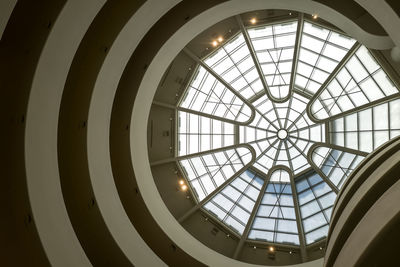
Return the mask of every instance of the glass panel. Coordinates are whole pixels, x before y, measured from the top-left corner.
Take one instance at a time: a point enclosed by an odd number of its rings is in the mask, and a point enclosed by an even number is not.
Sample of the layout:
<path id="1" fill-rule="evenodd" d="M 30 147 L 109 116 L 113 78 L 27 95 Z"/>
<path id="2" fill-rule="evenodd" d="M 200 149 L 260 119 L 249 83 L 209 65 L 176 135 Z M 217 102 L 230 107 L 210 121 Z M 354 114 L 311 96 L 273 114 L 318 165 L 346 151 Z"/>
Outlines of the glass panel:
<path id="1" fill-rule="evenodd" d="M 263 231 L 251 230 L 249 235 L 248 238 L 250 239 L 257 240 L 268 241 L 272 242 L 274 237 L 274 233 L 273 232 Z"/>
<path id="2" fill-rule="evenodd" d="M 346 111 L 353 110 L 358 107 L 368 103 L 399 92 L 398 88 L 395 87 L 382 68 L 378 65 L 373 57 L 366 47 L 360 46 L 356 52 L 342 68 L 329 84 L 323 90 L 318 97 L 318 105 L 322 104 L 325 109 L 313 109 L 313 115 L 318 119 L 325 119 L 331 116 L 340 114 Z M 329 91 L 329 94 L 324 93 Z"/>
<path id="3" fill-rule="evenodd" d="M 251 57 L 250 52 L 241 33 L 237 33 L 232 39 L 222 46 L 220 47 L 213 53 L 204 59 L 204 63 L 216 72 L 223 79 L 232 86 L 235 91 L 241 94 L 244 98 L 248 99 L 259 93 L 263 88 L 259 78 L 253 61 Z"/>
<path id="4" fill-rule="evenodd" d="M 320 229 L 327 229 L 330 218 L 326 214 L 326 210 L 331 208 L 333 206 L 336 195 L 317 173 L 311 172 L 306 174 L 300 179 L 296 180 L 296 186 L 298 193 L 300 208 L 300 213 L 302 220 L 303 227 L 305 232 L 306 240 L 307 245 L 312 243 L 326 235 L 326 232 L 317 230 Z M 326 158 L 330 157 L 338 158 L 338 154 L 326 149 L 315 149 L 312 154 L 324 158 L 324 160 L 320 160 L 320 162 L 327 162 Z M 307 184 L 309 189 L 300 193 L 299 189 L 306 187 L 302 184 Z M 319 154 L 314 153 L 319 151 Z"/>
<path id="5" fill-rule="evenodd" d="M 239 233 L 242 234 L 254 207 L 255 201 L 248 197 L 250 193 L 259 196 L 260 189 L 253 186 L 254 182 L 262 179 L 255 173 L 249 170 L 246 170 L 236 178 L 222 190 L 212 198 L 205 203 L 203 207 L 205 209 L 216 215 L 217 219 L 218 219 Z M 215 207 L 219 207 L 217 211 Z"/>
<path id="6" fill-rule="evenodd" d="M 259 98 L 252 103 L 256 109 L 256 113 L 255 120 L 248 126 L 241 126 L 239 131 L 240 135 L 239 140 L 244 143 L 248 143 L 254 147 L 256 152 L 256 160 L 255 167 L 267 174 L 270 167 L 277 165 L 283 165 L 292 170 L 294 176 L 309 166 L 307 159 L 307 151 L 313 142 L 325 142 L 324 126 L 314 124 L 309 118 L 306 112 L 306 108 L 309 100 L 294 92 L 292 99 L 283 103 L 274 103 L 265 96 Z M 282 128 L 285 133 L 282 138 L 278 134 Z"/>
<path id="7" fill-rule="evenodd" d="M 319 228 L 314 231 L 310 232 L 311 233 L 306 234 L 306 244 L 308 245 L 320 240 L 327 236 L 329 228 L 328 226 L 324 226 L 324 227 Z"/>
<path id="8" fill-rule="evenodd" d="M 291 76 L 291 71 L 293 62 L 294 48 L 296 36 L 297 25 L 297 21 L 282 23 L 268 26 L 264 26 L 253 28 L 247 30 L 252 44 L 255 50 L 258 62 L 260 65 L 272 96 L 278 99 L 286 98 L 288 94 Z"/>
<path id="9" fill-rule="evenodd" d="M 290 176 L 288 172 L 284 170 L 280 169 L 279 169 L 275 171 L 271 174 L 270 181 L 273 182 L 286 182 L 290 183 Z"/>
<path id="10" fill-rule="evenodd" d="M 299 52 L 299 59 L 297 63 L 296 82 L 296 86 L 301 90 L 312 94 L 316 92 L 325 81 L 329 75 L 343 58 L 355 42 L 355 40 L 332 31 L 313 24 L 309 22 L 304 22 L 304 23 Z M 304 65 L 308 65 L 313 68 L 307 73 L 303 68 Z"/>
<path id="11" fill-rule="evenodd" d="M 178 147 L 178 155 L 181 156 L 206 151 L 211 149 L 215 149 L 227 146 L 233 145 L 234 128 L 232 124 L 216 120 L 185 112 L 179 111 L 178 116 L 179 125 L 178 126 L 178 138 L 179 142 Z M 221 129 L 225 129 L 224 133 Z"/>
<path id="12" fill-rule="evenodd" d="M 265 191 L 260 205 L 257 210 L 255 218 L 250 230 L 249 239 L 265 239 L 272 242 L 283 243 L 290 243 L 299 245 L 298 233 L 292 193 L 290 183 L 279 181 L 279 179 L 282 170 L 277 170 L 272 174 L 271 179 L 276 176 L 278 176 L 278 178 L 274 178 L 274 181 L 270 180 Z M 274 232 L 270 239 L 265 238 L 270 235 L 262 232 Z"/>
<path id="13" fill-rule="evenodd" d="M 177 109 L 177 156 L 179 165 L 196 200 L 202 204 L 202 208 L 241 236 L 247 224 L 251 224 L 248 238 L 299 245 L 298 226 L 301 222 L 307 245 L 326 236 L 337 189 L 341 189 L 351 171 L 365 158 L 357 150 L 369 152 L 390 139 L 400 135 L 400 99 L 377 102 L 372 102 L 398 94 L 398 89 L 368 50 L 360 45 L 343 66 L 337 67 L 353 45 L 355 40 L 306 21 L 300 39 L 298 62 L 293 63 L 297 21 L 247 29 L 255 51 L 256 62 L 254 62 L 243 36 L 240 32 L 201 60 L 228 84 L 228 88 L 204 68 L 199 65 L 190 80 Z M 265 92 L 255 64 L 259 64 L 271 94 L 278 99 L 284 97 L 289 93 L 290 79 L 294 78 L 295 84 L 289 100 L 282 103 L 269 99 Z M 316 123 L 308 115 L 310 111 L 317 118 L 334 118 L 325 123 Z M 333 149 L 331 145 L 324 147 L 325 136 L 329 136 L 329 143 L 339 145 Z M 312 105 L 308 106 L 310 99 L 318 90 L 318 95 Z M 247 147 L 239 147 L 238 143 L 254 148 L 255 158 Z M 297 63 L 295 77 L 291 75 L 292 65 Z M 294 202 L 299 204 L 299 214 L 295 212 Z M 293 200 L 292 189 L 296 190 L 297 201 Z M 243 168 L 252 161 L 252 170 Z M 313 162 L 311 168 L 308 154 Z M 254 220 L 249 221 L 253 211 Z M 319 168 L 318 175 L 313 168 Z M 315 148 L 309 155 L 310 147 Z M 338 70 L 332 78 L 333 70 Z"/>
<path id="14" fill-rule="evenodd" d="M 251 157 L 244 161 L 246 155 L 251 155 L 251 153 L 246 147 L 226 150 L 221 152 L 205 154 L 179 161 L 181 167 L 185 176 L 189 182 L 199 202 L 203 199 L 228 179 L 232 177 L 236 171 L 242 168 L 251 161 Z M 227 195 L 234 199 L 234 192 L 232 187 L 226 188 Z M 244 181 L 241 178 L 240 181 Z"/>
<path id="15" fill-rule="evenodd" d="M 317 202 L 318 201 L 312 201 L 302 206 L 301 209 L 302 215 L 305 217 L 307 217 L 320 211 L 320 208 Z"/>
<path id="16" fill-rule="evenodd" d="M 345 116 L 346 127 L 343 129 L 336 126 L 343 119 L 337 119 L 331 123 L 330 132 L 332 143 L 350 148 L 357 149 L 367 152 L 371 152 L 372 151 L 382 144 L 395 137 L 395 135 L 390 136 L 390 131 L 397 130 L 400 125 L 400 113 L 396 113 L 399 105 L 400 105 L 400 99 L 395 99 L 366 109 L 350 115 Z M 345 142 L 342 141 L 344 137 Z"/>
<path id="17" fill-rule="evenodd" d="M 332 149 L 327 147 L 317 147 L 312 154 L 312 159 L 316 166 L 321 169 L 326 178 L 332 181 L 332 183 L 340 189 L 339 185 L 342 185 L 343 183 L 354 168 L 356 168 L 359 162 L 357 164 L 353 164 L 357 156 L 354 154 L 348 152 L 344 152 L 336 149 Z M 358 155 L 359 159 L 363 159 L 363 156 L 359 156 Z"/>

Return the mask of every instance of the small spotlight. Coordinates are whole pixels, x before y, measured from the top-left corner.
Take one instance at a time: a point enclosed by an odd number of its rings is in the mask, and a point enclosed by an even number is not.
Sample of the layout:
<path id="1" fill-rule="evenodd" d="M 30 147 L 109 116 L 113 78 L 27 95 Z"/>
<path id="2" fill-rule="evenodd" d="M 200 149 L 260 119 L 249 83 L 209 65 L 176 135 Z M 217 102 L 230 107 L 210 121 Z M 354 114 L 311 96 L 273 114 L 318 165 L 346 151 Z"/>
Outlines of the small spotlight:
<path id="1" fill-rule="evenodd" d="M 289 250 L 289 254 L 292 254 L 294 252 L 290 251 Z"/>
<path id="2" fill-rule="evenodd" d="M 224 40 L 222 36 L 219 36 L 217 39 L 218 42 L 220 43 Z"/>
<path id="3" fill-rule="evenodd" d="M 317 19 L 318 18 L 318 14 L 313 14 L 312 17 L 313 19 Z"/>
<path id="4" fill-rule="evenodd" d="M 289 14 L 290 15 L 292 15 L 291 11 Z"/>
<path id="5" fill-rule="evenodd" d="M 269 252 L 274 252 L 275 250 L 275 248 L 271 246 L 269 248 Z"/>
<path id="6" fill-rule="evenodd" d="M 186 191 L 187 190 L 187 186 L 186 185 L 182 185 L 181 187 L 182 191 Z"/>
<path id="7" fill-rule="evenodd" d="M 257 19 L 256 18 L 252 18 L 250 21 L 251 24 L 256 24 L 257 23 Z"/>
<path id="8" fill-rule="evenodd" d="M 254 246 L 253 245 L 253 249 L 256 249 L 258 247 Z"/>
<path id="9" fill-rule="evenodd" d="M 321 250 L 324 248 L 320 247 L 318 248 Z"/>
<path id="10" fill-rule="evenodd" d="M 218 43 L 215 39 L 212 43 L 212 44 L 215 48 L 218 44 Z"/>
<path id="11" fill-rule="evenodd" d="M 184 185 L 184 180 L 180 179 L 182 180 L 179 180 L 179 184 L 182 185 Z"/>

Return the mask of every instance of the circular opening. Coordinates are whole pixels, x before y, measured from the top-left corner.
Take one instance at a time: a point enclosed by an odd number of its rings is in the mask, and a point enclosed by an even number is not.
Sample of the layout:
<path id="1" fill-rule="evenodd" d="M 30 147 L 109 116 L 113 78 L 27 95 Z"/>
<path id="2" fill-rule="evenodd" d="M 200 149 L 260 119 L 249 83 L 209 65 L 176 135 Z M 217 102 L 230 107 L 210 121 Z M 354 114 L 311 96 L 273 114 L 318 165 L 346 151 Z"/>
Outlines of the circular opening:
<path id="1" fill-rule="evenodd" d="M 277 134 L 278 136 L 278 138 L 282 140 L 287 138 L 288 134 L 286 130 L 284 129 L 280 129 Z"/>
<path id="2" fill-rule="evenodd" d="M 293 255 L 277 252 L 271 265 L 303 262 L 301 251 L 307 252 L 307 246 L 325 239 L 329 228 L 326 211 L 335 204 L 333 196 L 326 204 L 327 209 L 321 209 L 316 198 L 313 213 L 319 222 L 310 222 L 301 199 L 303 191 L 313 192 L 322 186 L 333 192 L 336 185 L 326 184 L 331 177 L 315 171 L 310 165 L 311 160 L 320 168 L 328 167 L 339 169 L 343 167 L 338 163 L 333 167 L 330 159 L 340 157 L 346 152 L 331 148 L 325 137 L 324 129 L 327 122 L 313 123 L 309 117 L 308 106 L 317 119 L 326 119 L 335 114 L 328 106 L 330 98 L 323 101 L 323 108 L 313 109 L 312 99 L 319 96 L 312 87 L 310 78 L 305 78 L 304 82 L 293 90 L 289 90 L 290 84 L 286 84 L 279 68 L 283 64 L 299 65 L 305 63 L 293 53 L 297 46 L 300 52 L 312 50 L 314 43 L 322 38 L 328 40 L 330 35 L 343 36 L 320 25 L 314 25 L 312 18 L 297 21 L 291 16 L 286 18 L 288 11 L 282 11 L 282 20 L 272 21 L 258 17 L 253 25 L 250 20 L 252 14 L 241 15 L 213 26 L 193 39 L 175 59 L 173 64 L 164 75 L 158 89 L 163 91 L 157 97 L 175 96 L 175 114 L 168 114 L 161 103 L 158 107 L 152 105 L 151 132 L 161 132 L 174 138 L 151 138 L 153 145 L 148 148 L 150 160 L 158 163 L 152 166 L 155 181 L 169 209 L 187 231 L 208 247 L 216 250 L 226 256 L 250 263 L 266 264 L 265 253 L 255 253 L 247 248 L 258 249 L 260 243 L 267 249 L 273 242 L 275 251 L 286 251 L 289 244 Z M 348 52 L 356 41 L 348 37 L 338 40 L 338 45 Z M 162 86 L 176 83 L 177 77 L 186 77 L 179 92 L 175 86 Z M 286 204 L 279 201 L 266 205 L 265 199 L 298 199 Z M 158 159 L 171 157 L 171 153 L 180 158 L 175 162 L 159 163 Z M 258 82 L 249 82 L 243 74 L 252 70 Z M 269 49 L 262 41 L 275 39 L 284 41 L 275 42 Z M 217 242 L 214 228 L 223 229 L 224 233 Z M 292 73 L 288 70 L 284 77 L 302 77 L 300 72 Z M 361 45 L 357 53 L 370 58 L 365 48 Z M 310 44 L 297 42 L 305 35 L 310 39 Z M 170 197 L 178 189 L 183 192 L 177 198 Z M 258 55 L 269 54 L 262 62 L 257 60 Z M 313 258 L 323 257 L 322 251 L 313 253 Z M 287 220 L 275 212 L 282 211 L 288 216 Z M 165 187 L 166 176 L 168 181 L 177 186 Z M 276 67 L 266 70 L 262 68 L 266 64 Z M 262 82 L 262 74 L 272 78 Z M 170 130 L 172 120 L 177 131 Z M 231 252 L 230 246 L 236 246 L 235 253 Z M 314 55 L 318 58 L 328 50 Z M 244 199 L 259 199 L 256 203 Z M 305 229 L 298 229 L 296 225 L 303 225 Z M 232 82 L 233 77 L 243 82 Z M 307 157 L 311 148 L 312 159 Z M 319 147 L 311 146 L 318 141 Z M 341 185 L 345 179 L 344 175 L 340 180 Z M 234 244 L 238 239 L 245 242 Z M 274 75 L 263 71 L 274 71 Z M 272 211 L 265 215 L 265 209 Z M 185 201 L 185 197 L 195 201 Z M 288 56 L 280 57 L 281 52 Z M 265 11 L 269 14 L 277 11 Z M 226 72 L 227 67 L 233 72 Z M 301 213 L 295 214 L 297 208 Z M 181 185 L 177 179 L 183 180 Z"/>

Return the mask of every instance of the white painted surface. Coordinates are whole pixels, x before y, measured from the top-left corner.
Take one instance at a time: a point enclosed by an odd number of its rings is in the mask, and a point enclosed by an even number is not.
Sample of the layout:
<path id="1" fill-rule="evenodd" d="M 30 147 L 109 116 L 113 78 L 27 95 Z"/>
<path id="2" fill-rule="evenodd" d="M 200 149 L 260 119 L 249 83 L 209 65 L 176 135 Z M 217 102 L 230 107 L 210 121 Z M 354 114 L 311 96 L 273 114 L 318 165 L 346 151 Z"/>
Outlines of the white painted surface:
<path id="1" fill-rule="evenodd" d="M 89 261 L 76 236 L 68 216 L 63 198 L 59 176 L 57 146 L 57 132 L 59 111 L 62 95 L 68 72 L 77 49 L 90 24 L 103 5 L 104 1 L 92 0 L 81 1 L 77 0 L 71 0 L 66 3 L 58 17 L 50 33 L 42 52 L 35 74 L 30 94 L 27 112 L 25 139 L 25 152 L 26 170 L 28 191 L 34 219 L 45 252 L 52 266 L 92 266 Z"/>
<path id="2" fill-rule="evenodd" d="M 336 240 L 339 236 L 341 231 L 346 223 L 348 223 L 348 218 L 356 212 L 357 206 L 369 191 L 374 187 L 387 171 L 395 167 L 400 156 L 400 152 L 399 151 L 392 155 L 376 168 L 362 184 L 358 188 L 347 202 L 345 208 L 342 210 L 334 228 L 330 235 L 330 240 Z M 364 171 L 373 163 L 372 159 L 371 162 L 367 162 L 367 164 L 361 168 L 357 175 L 353 177 L 342 193 L 342 196 L 347 195 L 354 186 L 358 179 L 362 178 Z M 352 240 L 348 239 L 351 245 L 355 242 L 361 242 L 361 235 L 360 237 L 356 230 L 352 236 Z M 386 148 L 374 157 L 378 158 L 378 159 L 382 157 L 386 151 L 399 143 L 399 140 Z M 329 254 L 333 248 L 334 242 L 330 242 L 326 249 Z M 367 214 L 371 212 L 380 212 L 375 210 L 375 205 L 379 203 L 379 200 L 370 210 Z M 370 230 L 370 234 L 374 235 L 382 229 L 375 229 L 376 231 Z M 369 227 L 376 224 L 367 223 L 364 227 Z M 332 219 L 336 214 L 337 210 L 333 210 Z M 347 255 L 345 250 L 343 248 L 341 254 Z M 340 206 L 340 203 L 344 198 L 340 198 L 338 202 Z M 369 220 L 364 214 L 363 220 Z M 357 248 L 362 248 L 361 243 Z M 388 207 L 384 209 L 392 209 Z M 386 221 L 382 221 L 379 223 L 383 223 Z M 381 216 L 381 219 L 385 218 Z M 364 245 L 370 244 L 368 243 Z"/>
<path id="3" fill-rule="evenodd" d="M 391 53 L 391 58 L 396 62 L 400 62 L 400 47 L 396 46 L 397 47 L 392 48 Z"/>
<path id="4" fill-rule="evenodd" d="M 334 264 L 335 267 L 348 266 L 356 266 L 357 261 L 361 259 L 367 251 L 372 241 L 379 239 L 387 226 L 394 220 L 398 214 L 400 209 L 398 205 L 393 205 L 393 203 L 397 203 L 400 198 L 400 179 L 386 191 L 374 204 L 363 217 L 354 229 L 346 241 L 339 253 Z"/>
<path id="5" fill-rule="evenodd" d="M 390 6 L 385 0 L 354 0 L 359 4 L 373 16 L 381 25 L 389 35 L 397 47 L 400 47 L 400 19 L 397 14 Z"/>
<path id="6" fill-rule="evenodd" d="M 122 74 L 130 57 L 136 48 L 140 41 L 153 25 L 156 22 L 171 8 L 182 0 L 148 0 L 134 15 L 125 26 L 109 50 L 98 76 L 94 89 L 90 105 L 88 120 L 88 158 L 90 175 L 95 196 L 101 213 L 110 232 L 122 250 L 131 262 L 136 266 L 166 266 L 147 245 L 136 231 L 128 217 L 119 198 L 118 192 L 114 182 L 112 171 L 109 147 L 109 130 L 111 118 L 112 106 L 116 90 Z"/>

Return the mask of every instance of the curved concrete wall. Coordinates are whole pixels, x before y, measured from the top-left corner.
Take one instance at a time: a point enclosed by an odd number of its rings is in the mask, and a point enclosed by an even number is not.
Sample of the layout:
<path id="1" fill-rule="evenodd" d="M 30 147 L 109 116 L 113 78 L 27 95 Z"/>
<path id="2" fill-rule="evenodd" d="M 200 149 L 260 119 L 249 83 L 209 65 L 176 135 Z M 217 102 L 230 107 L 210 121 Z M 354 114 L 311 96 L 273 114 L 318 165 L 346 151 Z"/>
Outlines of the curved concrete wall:
<path id="1" fill-rule="evenodd" d="M 8 21 L 15 6 L 17 2 L 17 0 L 5 0 L 1 2 L 0 3 L 0 39 L 1 39 L 6 26 Z"/>
<path id="2" fill-rule="evenodd" d="M 348 179 L 338 197 L 332 215 L 330 232 L 328 238 L 325 260 L 325 266 L 342 266 L 346 263 L 350 266 L 363 266 L 363 264 L 371 264 L 378 259 L 379 264 L 398 262 L 397 255 L 392 253 L 391 247 L 396 245 L 391 242 L 382 245 L 382 240 L 389 240 L 399 234 L 398 227 L 400 208 L 395 204 L 400 195 L 399 186 L 400 184 L 398 174 L 400 170 L 400 164 L 398 160 L 400 155 L 400 139 L 396 138 L 381 147 L 366 158 Z"/>
<path id="3" fill-rule="evenodd" d="M 4 140 L 9 140 L 5 147 L 8 154 L 3 162 L 4 168 L 12 179 L 4 184 L 3 204 L 10 213 L 3 229 L 11 229 L 5 236 L 10 245 L 4 258 L 6 262 L 22 265 L 86 266 L 111 264 L 145 266 L 183 265 L 240 266 L 244 264 L 216 253 L 189 235 L 168 212 L 157 191 L 151 173 L 147 155 L 146 128 L 149 110 L 157 85 L 170 62 L 184 46 L 198 33 L 224 18 L 248 11 L 271 8 L 296 10 L 311 13 L 315 12 L 372 48 L 383 49 L 391 48 L 394 44 L 389 37 L 372 35 L 333 9 L 312 1 L 267 1 L 255 0 L 243 5 L 242 0 L 224 1 L 210 0 L 198 2 L 174 0 L 149 0 L 143 3 L 95 0 L 83 1 L 74 0 L 64 1 L 49 1 L 41 6 L 23 1 L 2 1 L 0 28 L 2 35 L 0 64 L 4 87 L 8 89 L 3 100 L 4 122 L 10 129 Z M 126 14 L 114 23 L 107 23 L 107 19 L 111 20 L 122 13 Z M 300 266 L 322 266 L 320 260 Z M 29 257 L 15 257 L 20 253 Z M 11 199 L 12 206 L 6 203 Z"/>

